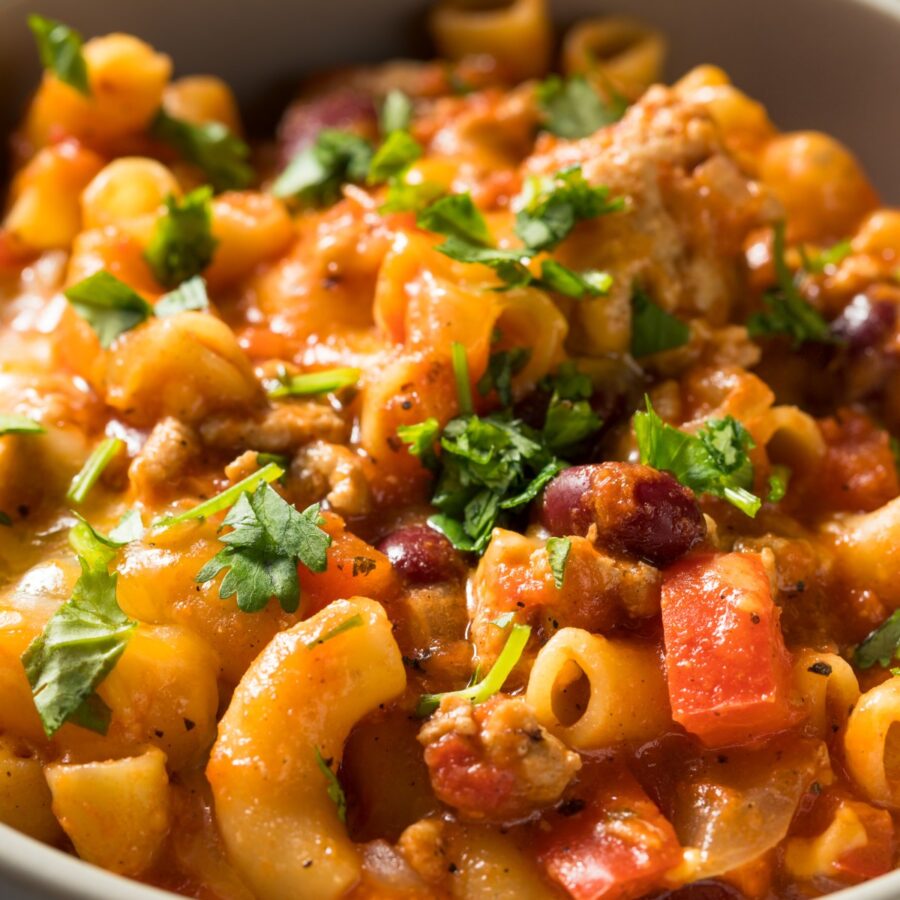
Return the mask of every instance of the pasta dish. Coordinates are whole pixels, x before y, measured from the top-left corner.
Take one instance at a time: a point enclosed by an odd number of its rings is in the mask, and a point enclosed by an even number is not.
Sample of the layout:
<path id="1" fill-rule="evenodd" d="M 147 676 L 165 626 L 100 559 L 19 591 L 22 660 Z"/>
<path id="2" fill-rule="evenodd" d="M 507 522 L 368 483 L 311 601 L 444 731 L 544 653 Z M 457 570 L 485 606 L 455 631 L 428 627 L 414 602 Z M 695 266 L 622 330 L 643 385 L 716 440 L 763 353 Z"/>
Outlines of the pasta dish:
<path id="1" fill-rule="evenodd" d="M 436 61 L 397 60 L 318 74 L 306 80 L 268 137 L 247 137 L 230 87 L 212 74 L 173 78 L 170 57 L 129 34 L 90 36 L 36 14 L 28 19 L 44 73 L 11 141 L 12 170 L 0 227 L 0 822 L 102 868 L 184 896 L 217 900 L 429 898 L 756 900 L 819 897 L 895 868 L 900 778 L 900 211 L 885 208 L 849 149 L 819 131 L 783 131 L 717 67 L 702 66 L 663 86 L 664 35 L 627 17 L 595 17 L 554 35 L 543 0 L 475 4 L 444 0 L 429 15 Z"/>

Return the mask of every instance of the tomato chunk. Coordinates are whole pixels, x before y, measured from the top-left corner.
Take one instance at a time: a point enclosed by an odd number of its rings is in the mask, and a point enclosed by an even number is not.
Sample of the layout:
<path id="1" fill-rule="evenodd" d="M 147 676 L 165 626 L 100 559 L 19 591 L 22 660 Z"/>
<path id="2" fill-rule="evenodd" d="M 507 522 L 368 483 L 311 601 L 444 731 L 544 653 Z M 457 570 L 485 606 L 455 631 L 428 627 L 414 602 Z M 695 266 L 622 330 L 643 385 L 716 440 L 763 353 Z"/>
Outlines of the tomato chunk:
<path id="1" fill-rule="evenodd" d="M 839 878 L 854 883 L 870 880 L 893 869 L 894 841 L 894 831 L 892 818 L 888 810 L 878 809 L 865 803 L 849 801 L 847 805 L 852 809 L 866 833 L 866 842 L 861 846 L 853 848 L 835 860 L 834 867 Z"/>
<path id="2" fill-rule="evenodd" d="M 744 743 L 789 727 L 796 719 L 789 703 L 790 660 L 779 625 L 779 611 L 773 601 L 768 576 L 758 554 L 740 553 L 694 555 L 670 567 L 664 573 L 661 607 L 664 635 L 668 689 L 674 719 L 709 746 Z"/>
<path id="3" fill-rule="evenodd" d="M 665 874 L 681 862 L 682 854 L 674 829 L 624 766 L 604 766 L 587 798 L 570 799 L 547 818 L 552 828 L 537 839 L 537 857 L 550 877 L 562 885 L 575 900 L 631 900 L 663 885 Z"/>

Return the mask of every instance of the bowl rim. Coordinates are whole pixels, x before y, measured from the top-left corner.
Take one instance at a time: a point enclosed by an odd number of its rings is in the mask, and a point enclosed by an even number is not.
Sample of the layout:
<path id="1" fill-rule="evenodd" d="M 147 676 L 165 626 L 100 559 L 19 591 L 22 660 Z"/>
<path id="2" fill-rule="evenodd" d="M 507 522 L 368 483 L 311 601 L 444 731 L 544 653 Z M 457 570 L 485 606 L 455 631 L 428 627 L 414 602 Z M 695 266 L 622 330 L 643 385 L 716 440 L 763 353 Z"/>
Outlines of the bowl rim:
<path id="1" fill-rule="evenodd" d="M 49 900 L 93 900 L 105 896 L 126 900 L 168 900 L 179 895 L 111 872 L 56 847 L 50 846 L 0 822 L 0 878 L 7 880 L 7 885 L 24 890 L 36 891 Z M 900 867 L 874 879 L 847 887 L 828 895 L 843 900 L 893 900 L 900 895 Z M 900 22 L 900 3 L 896 0 L 847 0 L 858 5 L 867 7 L 893 20 Z M 24 0 L 10 0 L 13 8 L 24 6 Z"/>

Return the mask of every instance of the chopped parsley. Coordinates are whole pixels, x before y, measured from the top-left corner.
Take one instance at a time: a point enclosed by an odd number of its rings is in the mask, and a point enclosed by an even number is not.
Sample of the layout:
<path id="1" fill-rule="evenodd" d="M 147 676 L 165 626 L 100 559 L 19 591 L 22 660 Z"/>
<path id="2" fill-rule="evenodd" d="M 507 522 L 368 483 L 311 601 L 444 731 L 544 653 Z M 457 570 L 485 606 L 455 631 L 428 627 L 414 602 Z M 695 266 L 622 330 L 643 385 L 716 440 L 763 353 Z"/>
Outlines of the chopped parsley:
<path id="1" fill-rule="evenodd" d="M 376 152 L 372 159 L 366 179 L 368 184 L 373 185 L 384 183 L 402 175 L 422 154 L 422 147 L 408 132 L 399 130 L 391 132 Z"/>
<path id="2" fill-rule="evenodd" d="M 103 348 L 107 348 L 123 333 L 132 329 L 145 321 L 153 315 L 153 308 L 143 297 L 122 281 L 105 271 L 99 271 L 65 290 L 64 294 L 78 314 L 89 323 L 95 332 Z"/>
<path id="3" fill-rule="evenodd" d="M 776 335 L 783 335 L 790 338 L 794 349 L 805 342 L 835 343 L 836 339 L 831 332 L 828 324 L 821 314 L 804 299 L 787 264 L 785 254 L 785 224 L 781 222 L 774 227 L 773 246 L 773 256 L 778 288 L 765 294 L 763 298 L 766 310 L 752 314 L 747 324 L 749 334 L 753 337 L 764 337 Z"/>
<path id="4" fill-rule="evenodd" d="M 524 347 L 518 347 L 491 354 L 487 369 L 477 385 L 479 394 L 486 397 L 492 390 L 496 390 L 500 403 L 507 407 L 512 404 L 512 378 L 526 366 L 531 356 L 531 349 Z"/>
<path id="5" fill-rule="evenodd" d="M 204 566 L 196 576 L 197 583 L 209 582 L 224 569 L 228 569 L 219 589 L 219 597 L 226 599 L 236 595 L 238 608 L 245 612 L 258 612 L 264 608 L 272 597 L 277 598 L 285 612 L 294 613 L 299 607 L 300 591 L 297 568 L 300 563 L 312 572 L 323 573 L 327 566 L 327 550 L 333 539 L 319 527 L 325 521 L 320 516 L 320 507 L 316 503 L 300 513 L 263 480 L 252 494 L 242 492 L 224 520 L 221 527 L 229 526 L 233 529 L 219 539 L 227 546 Z"/>
<path id="6" fill-rule="evenodd" d="M 232 507 L 244 493 L 255 490 L 261 483 L 271 483 L 285 475 L 284 469 L 274 463 L 268 463 L 262 468 L 216 495 L 185 511 L 177 514 L 158 518 L 152 524 L 152 528 L 165 529 L 187 521 L 205 519 L 221 511 Z"/>
<path id="7" fill-rule="evenodd" d="M 634 414 L 634 427 L 642 463 L 670 472 L 679 482 L 697 493 L 706 493 L 725 499 L 750 517 L 754 517 L 761 506 L 761 499 L 749 491 L 753 483 L 753 468 L 747 452 L 755 445 L 750 435 L 738 421 L 730 416 L 723 419 L 711 419 L 693 436 L 663 422 L 646 397 L 647 411 Z"/>
<path id="8" fill-rule="evenodd" d="M 315 751 L 317 764 L 326 780 L 328 797 L 336 806 L 338 818 L 342 823 L 346 823 L 347 809 L 347 803 L 345 794 L 337 776 L 331 768 L 332 759 L 324 759 L 320 750 L 316 747 Z"/>
<path id="9" fill-rule="evenodd" d="M 530 636 L 532 630 L 528 625 L 512 624 L 510 635 L 490 671 L 484 678 L 460 690 L 443 693 L 422 695 L 416 707 L 416 715 L 420 717 L 428 716 L 437 709 L 444 697 L 461 697 L 469 700 L 475 705 L 483 703 L 501 690 L 506 680 L 519 661 Z"/>
<path id="10" fill-rule="evenodd" d="M 673 349 L 688 343 L 690 335 L 689 326 L 657 305 L 641 289 L 635 289 L 632 298 L 632 331 L 630 352 L 633 357 L 639 358 Z"/>
<path id="11" fill-rule="evenodd" d="M 86 96 L 91 96 L 87 66 L 82 52 L 83 40 L 79 32 L 57 21 L 37 14 L 28 16 L 28 24 L 35 38 L 43 67 L 54 74 L 58 79 Z"/>
<path id="12" fill-rule="evenodd" d="M 70 502 L 77 504 L 83 503 L 89 493 L 112 460 L 126 447 L 121 439 L 114 437 L 108 437 L 100 443 L 90 455 L 81 469 L 74 477 L 67 492 L 66 497 Z"/>
<path id="13" fill-rule="evenodd" d="M 339 367 L 331 369 L 292 375 L 284 375 L 279 378 L 279 383 L 267 392 L 268 397 L 274 399 L 295 396 L 311 396 L 337 392 L 356 385 L 361 375 L 361 370 L 351 367 Z"/>
<path id="14" fill-rule="evenodd" d="M 879 627 L 871 632 L 856 648 L 854 654 L 854 664 L 861 669 L 867 669 L 873 667 L 876 663 L 883 667 L 887 667 L 896 656 L 900 647 L 900 610 L 895 610 Z"/>
<path id="15" fill-rule="evenodd" d="M 158 317 L 165 317 L 188 311 L 204 311 L 209 309 L 209 300 L 204 279 L 198 275 L 185 281 L 178 287 L 163 296 L 154 307 L 154 314 Z"/>
<path id="16" fill-rule="evenodd" d="M 504 284 L 501 289 L 531 285 L 547 290 L 554 291 L 577 299 L 586 295 L 600 296 L 608 292 L 612 281 L 607 273 L 595 271 L 576 273 L 554 260 L 542 260 L 540 277 L 535 277 L 527 266 L 537 251 L 528 248 L 516 249 L 499 249 L 491 246 L 491 238 L 485 219 L 468 194 L 453 194 L 441 198 L 418 213 L 417 222 L 419 227 L 444 235 L 446 240 L 435 249 L 456 261 L 481 264 L 492 268 Z"/>
<path id="17" fill-rule="evenodd" d="M 157 281 L 166 288 L 174 288 L 201 272 L 211 261 L 218 242 L 212 234 L 211 187 L 203 186 L 189 193 L 181 200 L 171 195 L 165 201 L 167 212 L 158 222 L 144 256 Z"/>
<path id="18" fill-rule="evenodd" d="M 82 573 L 73 589 L 72 596 L 57 611 L 23 654 L 22 660 L 45 733 L 50 738 L 67 721 L 103 734 L 107 732 L 112 712 L 95 691 L 120 658 L 137 624 L 126 616 L 119 606 L 116 597 L 116 574 L 108 571 L 117 550 L 97 538 L 93 529 L 81 522 L 70 532 L 70 541 L 77 552 Z"/>
<path id="19" fill-rule="evenodd" d="M 138 326 L 153 316 L 163 317 L 186 311 L 207 309 L 209 304 L 204 281 L 199 277 L 192 278 L 161 298 L 154 307 L 127 284 L 106 271 L 99 271 L 65 290 L 64 294 L 78 314 L 89 323 L 97 335 L 102 347 L 109 348 L 120 335 Z"/>
<path id="20" fill-rule="evenodd" d="M 585 180 L 580 166 L 572 166 L 545 178 L 532 177 L 527 182 L 520 200 L 521 207 L 516 217 L 516 233 L 526 247 L 536 251 L 552 249 L 558 245 L 571 231 L 578 222 L 592 219 L 624 209 L 624 201 L 620 198 L 610 200 L 608 187 L 593 187 Z"/>
<path id="21" fill-rule="evenodd" d="M 549 565 L 554 579 L 555 586 L 559 589 L 563 588 L 566 567 L 571 549 L 571 539 L 567 537 L 552 537 L 547 540 L 546 547 Z"/>
<path id="22" fill-rule="evenodd" d="M 292 198 L 308 205 L 326 205 L 335 201 L 339 198 L 342 185 L 347 182 L 362 183 L 368 176 L 374 153 L 371 143 L 357 134 L 337 129 L 324 129 L 318 135 L 314 144 L 298 153 L 274 182 L 272 192 L 277 198 Z"/>
<path id="23" fill-rule="evenodd" d="M 201 169 L 216 191 L 239 190 L 248 187 L 256 176 L 247 161 L 250 153 L 248 146 L 224 125 L 218 122 L 196 124 L 169 115 L 164 109 L 160 109 L 151 127 L 153 136 L 172 147 L 182 158 Z"/>
<path id="24" fill-rule="evenodd" d="M 612 92 L 610 102 L 605 101 L 590 83 L 581 74 L 566 79 L 553 75 L 537 86 L 537 100 L 543 114 L 544 127 L 553 134 L 568 139 L 579 139 L 592 134 L 601 128 L 619 121 L 627 110 L 627 101 L 619 94 Z"/>
<path id="25" fill-rule="evenodd" d="M 525 507 L 566 464 L 556 456 L 553 447 L 562 446 L 556 434 L 557 428 L 567 443 L 572 436 L 579 439 L 600 424 L 592 412 L 585 415 L 584 400 L 572 400 L 562 395 L 574 392 L 580 397 L 585 389 L 579 373 L 568 369 L 557 379 L 561 386 L 555 411 L 542 434 L 515 418 L 509 408 L 483 417 L 472 413 L 468 371 L 464 353 L 456 353 L 454 366 L 460 398 L 461 414 L 450 421 L 442 431 L 436 418 L 398 428 L 398 435 L 409 447 L 409 451 L 437 474 L 432 503 L 440 511 L 429 519 L 429 524 L 446 536 L 457 549 L 481 553 L 487 547 L 494 527 L 502 517 Z M 546 436 L 554 433 L 553 442 Z"/>
<path id="26" fill-rule="evenodd" d="M 578 371 L 574 361 L 565 361 L 554 376 L 549 376 L 542 380 L 542 387 L 551 393 L 550 400 L 542 433 L 544 442 L 553 452 L 563 453 L 575 448 L 598 431 L 603 423 L 594 411 L 589 402 L 593 394 L 593 384 L 588 376 Z"/>
<path id="27" fill-rule="evenodd" d="M 19 414 L 0 414 L 0 436 L 12 434 L 37 434 L 44 433 L 45 429 L 42 425 L 30 418 L 20 415 Z"/>

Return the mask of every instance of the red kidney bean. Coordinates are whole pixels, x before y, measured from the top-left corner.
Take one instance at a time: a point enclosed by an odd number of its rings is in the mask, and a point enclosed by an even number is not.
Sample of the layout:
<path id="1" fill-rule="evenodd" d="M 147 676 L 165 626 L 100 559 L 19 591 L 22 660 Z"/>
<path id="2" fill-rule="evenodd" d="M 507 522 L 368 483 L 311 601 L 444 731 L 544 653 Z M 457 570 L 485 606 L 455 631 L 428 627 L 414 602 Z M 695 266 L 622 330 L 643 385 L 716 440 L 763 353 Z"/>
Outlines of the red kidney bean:
<path id="1" fill-rule="evenodd" d="M 596 527 L 595 543 L 601 547 L 615 553 L 622 553 L 640 558 L 656 566 L 665 566 L 680 558 L 706 536 L 706 523 L 692 492 L 678 483 L 671 475 L 640 464 L 613 462 L 573 467 L 562 471 L 545 489 L 541 511 L 542 523 L 555 535 L 587 535 L 592 525 Z"/>
<path id="2" fill-rule="evenodd" d="M 411 582 L 419 584 L 431 584 L 459 577 L 465 570 L 465 565 L 460 555 L 443 535 L 423 524 L 402 527 L 390 533 L 379 541 L 376 548 L 386 555 L 399 574 Z"/>
<path id="3" fill-rule="evenodd" d="M 695 882 L 680 888 L 653 896 L 653 900 L 744 900 L 744 894 L 736 888 L 724 882 L 713 880 L 704 880 Z"/>
<path id="4" fill-rule="evenodd" d="M 336 88 L 317 97 L 297 100 L 288 107 L 281 120 L 278 131 L 279 158 L 284 166 L 296 155 L 313 144 L 321 130 L 328 128 L 346 129 L 351 126 L 362 124 L 373 126 L 376 120 L 376 111 L 374 101 L 370 95 L 350 88 Z"/>
<path id="5" fill-rule="evenodd" d="M 864 292 L 855 296 L 838 317 L 831 322 L 831 332 L 846 342 L 851 350 L 862 350 L 878 345 L 894 326 L 897 317 L 895 304 L 889 301 L 875 299 Z"/>

